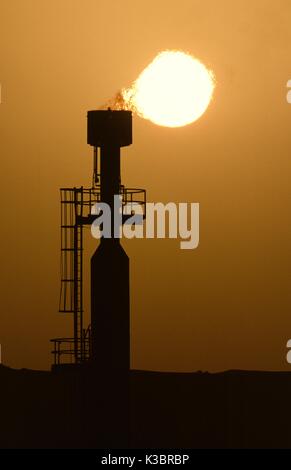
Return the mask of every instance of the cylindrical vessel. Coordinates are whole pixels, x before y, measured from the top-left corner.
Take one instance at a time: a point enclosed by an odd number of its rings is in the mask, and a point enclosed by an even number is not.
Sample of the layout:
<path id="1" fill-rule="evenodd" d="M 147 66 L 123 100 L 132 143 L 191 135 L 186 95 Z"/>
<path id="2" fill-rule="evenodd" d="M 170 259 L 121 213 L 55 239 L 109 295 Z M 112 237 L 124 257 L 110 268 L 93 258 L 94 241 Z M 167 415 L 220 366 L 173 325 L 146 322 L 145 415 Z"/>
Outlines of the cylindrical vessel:
<path id="1" fill-rule="evenodd" d="M 103 239 L 91 259 L 91 318 L 92 340 L 92 357 L 99 370 L 117 372 L 121 372 L 127 374 L 130 368 L 130 314 L 129 291 L 129 259 L 122 247 L 120 243 L 115 243 L 110 239 Z"/>
<path id="2" fill-rule="evenodd" d="M 92 146 L 97 147 L 101 147 L 105 145 L 111 145 L 120 147 L 127 146 L 132 144 L 132 115 L 131 111 L 120 110 L 118 111 L 109 109 L 107 110 L 96 110 L 88 111 L 87 118 L 87 143 Z"/>

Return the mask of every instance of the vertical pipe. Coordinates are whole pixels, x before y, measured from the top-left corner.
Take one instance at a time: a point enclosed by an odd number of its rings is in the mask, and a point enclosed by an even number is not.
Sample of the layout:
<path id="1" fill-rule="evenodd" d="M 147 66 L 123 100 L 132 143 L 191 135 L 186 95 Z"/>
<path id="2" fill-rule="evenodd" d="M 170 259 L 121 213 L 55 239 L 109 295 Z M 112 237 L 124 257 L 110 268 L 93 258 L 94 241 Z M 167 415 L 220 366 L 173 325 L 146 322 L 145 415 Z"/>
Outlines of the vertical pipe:
<path id="1" fill-rule="evenodd" d="M 114 196 L 119 194 L 120 190 L 120 147 L 116 145 L 107 145 L 101 147 L 101 201 L 108 204 L 111 209 L 111 237 L 113 237 L 114 231 Z M 120 239 L 115 239 L 118 241 Z"/>
<path id="2" fill-rule="evenodd" d="M 74 285 L 74 351 L 75 363 L 78 363 L 78 307 L 78 260 L 77 262 L 78 254 L 78 227 L 76 222 L 75 221 L 74 230 L 74 252 L 73 257 Z"/>

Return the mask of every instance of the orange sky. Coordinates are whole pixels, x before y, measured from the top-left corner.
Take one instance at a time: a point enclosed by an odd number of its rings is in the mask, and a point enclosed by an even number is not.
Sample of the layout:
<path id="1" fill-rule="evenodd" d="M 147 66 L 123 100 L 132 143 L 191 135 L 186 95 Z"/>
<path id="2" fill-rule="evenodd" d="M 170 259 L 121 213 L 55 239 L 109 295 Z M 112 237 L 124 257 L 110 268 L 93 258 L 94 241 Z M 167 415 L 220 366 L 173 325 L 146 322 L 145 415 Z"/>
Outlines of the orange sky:
<path id="1" fill-rule="evenodd" d="M 200 369 L 213 371 L 233 368 L 281 370 L 290 369 L 285 359 L 287 339 L 291 338 L 291 206 L 290 191 L 291 169 L 291 107 L 286 100 L 286 83 L 291 77 L 291 5 L 289 0 L 224 0 L 138 1 L 56 0 L 2 0 L 0 18 L 0 81 L 2 85 L 2 102 L 0 106 L 1 198 L 1 288 L 0 340 L 3 362 L 14 367 L 50 368 L 50 337 L 71 335 L 72 320 L 57 313 L 59 292 L 59 187 L 91 185 L 91 150 L 86 144 L 86 111 L 102 105 L 122 87 L 130 84 L 159 51 L 171 48 L 185 50 L 197 57 L 215 72 L 217 83 L 214 100 L 203 117 L 192 125 L 177 129 L 162 128 L 140 118 L 134 117 L 134 145 L 122 151 L 123 182 L 128 186 L 146 188 L 148 201 L 200 202 L 200 246 L 196 251 L 180 250 L 177 240 L 143 240 L 127 241 L 123 244 L 131 258 L 132 317 L 132 367 L 142 369 L 187 371 Z M 87 236 L 88 256 L 96 242 Z"/>

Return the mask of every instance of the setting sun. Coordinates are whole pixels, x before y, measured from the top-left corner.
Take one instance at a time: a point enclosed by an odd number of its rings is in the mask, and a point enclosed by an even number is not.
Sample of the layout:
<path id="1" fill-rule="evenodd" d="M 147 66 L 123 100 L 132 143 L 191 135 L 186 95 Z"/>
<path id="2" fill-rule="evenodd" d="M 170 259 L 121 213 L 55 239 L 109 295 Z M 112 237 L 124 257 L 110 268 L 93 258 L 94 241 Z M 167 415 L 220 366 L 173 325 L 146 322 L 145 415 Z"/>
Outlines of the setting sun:
<path id="1" fill-rule="evenodd" d="M 154 60 L 146 67 L 130 88 L 121 90 L 121 97 L 125 107 L 134 111 L 140 116 L 153 122 L 158 125 L 170 127 L 179 127 L 192 123 L 202 116 L 211 101 L 215 85 L 213 72 L 207 69 L 200 61 L 188 54 L 180 51 L 165 51 L 158 54 Z"/>

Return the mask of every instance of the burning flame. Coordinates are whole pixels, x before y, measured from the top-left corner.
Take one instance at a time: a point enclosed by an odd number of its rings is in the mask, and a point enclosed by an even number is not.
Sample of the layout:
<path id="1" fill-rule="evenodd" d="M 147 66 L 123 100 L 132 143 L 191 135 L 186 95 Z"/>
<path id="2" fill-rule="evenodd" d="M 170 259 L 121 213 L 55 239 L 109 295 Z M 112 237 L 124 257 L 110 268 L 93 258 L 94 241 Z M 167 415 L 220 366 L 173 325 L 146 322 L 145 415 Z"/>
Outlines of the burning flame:
<path id="1" fill-rule="evenodd" d="M 192 123 L 201 117 L 206 110 L 212 98 L 215 85 L 215 80 L 213 72 L 209 70 L 197 59 L 188 54 L 181 51 L 163 51 L 157 55 L 153 61 L 146 67 L 134 83 L 128 88 L 122 89 L 108 105 L 114 109 L 120 109 L 130 110 L 160 126 L 179 127 Z"/>

